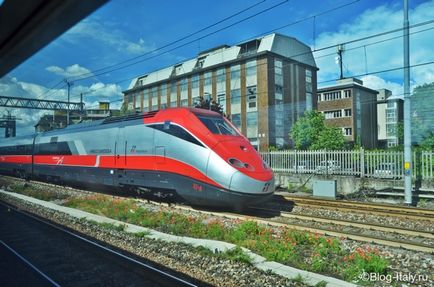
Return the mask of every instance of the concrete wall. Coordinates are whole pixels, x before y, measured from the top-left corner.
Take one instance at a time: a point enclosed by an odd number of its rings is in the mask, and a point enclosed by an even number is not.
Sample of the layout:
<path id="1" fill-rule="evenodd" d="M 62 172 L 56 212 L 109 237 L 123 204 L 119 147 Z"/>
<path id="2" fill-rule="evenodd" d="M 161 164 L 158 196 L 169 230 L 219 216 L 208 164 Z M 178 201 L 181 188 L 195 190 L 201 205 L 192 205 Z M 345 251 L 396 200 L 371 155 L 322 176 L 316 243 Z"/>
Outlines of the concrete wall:
<path id="1" fill-rule="evenodd" d="M 314 181 L 317 180 L 333 179 L 337 181 L 337 192 L 345 194 L 355 192 L 361 189 L 374 189 L 379 190 L 391 188 L 404 188 L 404 181 L 401 179 L 388 179 L 366 178 L 362 178 L 351 176 L 331 176 L 328 178 L 324 175 L 310 174 L 299 174 L 279 173 L 275 172 L 276 186 L 280 186 L 286 188 L 290 185 L 296 189 L 302 186 L 312 191 Z M 434 182 L 430 181 L 422 181 L 420 187 L 421 189 L 434 190 Z"/>

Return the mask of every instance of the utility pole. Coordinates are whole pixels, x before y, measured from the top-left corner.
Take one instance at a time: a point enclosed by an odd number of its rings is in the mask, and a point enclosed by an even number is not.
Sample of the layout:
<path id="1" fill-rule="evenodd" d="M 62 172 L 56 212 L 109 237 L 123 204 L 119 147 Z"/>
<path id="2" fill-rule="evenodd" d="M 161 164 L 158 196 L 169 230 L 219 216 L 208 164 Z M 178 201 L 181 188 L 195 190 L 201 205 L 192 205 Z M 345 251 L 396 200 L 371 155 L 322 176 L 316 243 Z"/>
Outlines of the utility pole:
<path id="1" fill-rule="evenodd" d="M 343 62 L 342 53 L 344 50 L 344 46 L 343 44 L 339 44 L 337 48 L 338 58 L 337 60 L 339 61 L 340 71 L 340 79 L 343 79 Z"/>
<path id="2" fill-rule="evenodd" d="M 67 101 L 68 105 L 67 103 L 67 117 L 66 126 L 70 125 L 69 124 L 70 110 L 69 112 L 70 106 L 69 107 L 70 99 L 70 87 L 74 84 L 71 82 L 67 80 L 69 79 L 66 79 L 64 80 L 67 85 L 68 89 L 67 94 L 68 98 Z"/>
<path id="3" fill-rule="evenodd" d="M 410 205 L 412 204 L 412 162 L 411 139 L 411 113 L 410 82 L 410 74 L 409 67 L 410 63 L 409 54 L 409 31 L 408 8 L 408 0 L 404 0 L 404 23 L 403 32 L 404 40 L 403 44 L 404 56 L 404 159 L 405 199 L 405 204 Z"/>
<path id="4" fill-rule="evenodd" d="M 81 121 L 82 120 L 84 115 L 83 112 L 83 93 L 80 93 L 80 102 L 81 106 L 80 113 L 80 123 Z"/>

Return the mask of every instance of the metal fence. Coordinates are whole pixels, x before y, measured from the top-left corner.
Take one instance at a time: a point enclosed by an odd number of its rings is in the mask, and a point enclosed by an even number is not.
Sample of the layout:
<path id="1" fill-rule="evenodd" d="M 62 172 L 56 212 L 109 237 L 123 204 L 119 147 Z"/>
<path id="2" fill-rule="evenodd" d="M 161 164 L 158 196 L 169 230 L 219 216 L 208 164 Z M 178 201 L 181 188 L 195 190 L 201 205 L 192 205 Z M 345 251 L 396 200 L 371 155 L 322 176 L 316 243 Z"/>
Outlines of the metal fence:
<path id="1" fill-rule="evenodd" d="M 291 150 L 262 152 L 260 153 L 264 161 L 276 172 L 289 173 L 330 174 L 356 176 L 361 177 L 388 178 L 399 179 L 403 178 L 404 166 L 404 153 L 401 151 L 367 151 L 361 149 L 359 150 L 315 151 L 305 151 Z M 433 171 L 434 163 L 434 152 L 428 151 L 419 151 L 413 153 L 413 177 L 423 179 L 433 179 L 434 175 Z"/>

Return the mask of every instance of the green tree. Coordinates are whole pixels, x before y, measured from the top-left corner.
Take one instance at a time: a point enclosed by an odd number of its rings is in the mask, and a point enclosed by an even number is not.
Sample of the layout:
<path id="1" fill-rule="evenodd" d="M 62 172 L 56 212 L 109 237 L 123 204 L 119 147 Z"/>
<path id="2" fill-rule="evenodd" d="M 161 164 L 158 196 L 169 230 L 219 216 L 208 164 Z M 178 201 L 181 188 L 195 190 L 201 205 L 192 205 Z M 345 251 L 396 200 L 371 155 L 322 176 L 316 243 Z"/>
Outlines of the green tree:
<path id="1" fill-rule="evenodd" d="M 424 150 L 428 150 L 433 151 L 434 149 L 434 134 L 432 132 L 421 142 L 420 147 Z"/>
<path id="2" fill-rule="evenodd" d="M 324 115 L 316 111 L 307 111 L 305 115 L 297 120 L 292 129 L 290 135 L 296 149 L 326 149 L 330 150 L 337 149 L 343 149 L 345 146 L 345 140 L 341 130 L 335 127 L 327 127 L 324 122 Z"/>
<path id="3" fill-rule="evenodd" d="M 325 127 L 324 122 L 324 116 L 320 113 L 316 111 L 307 111 L 304 116 L 299 118 L 294 124 L 291 131 L 290 135 L 289 135 L 293 142 L 295 148 L 304 150 L 309 148 L 313 143 L 317 141 L 320 133 Z"/>
<path id="4" fill-rule="evenodd" d="M 339 150 L 344 148 L 345 144 L 345 140 L 343 135 L 341 129 L 340 129 L 336 127 L 326 127 L 322 130 L 321 130 L 316 141 L 311 145 L 310 149 L 317 150 Z"/>

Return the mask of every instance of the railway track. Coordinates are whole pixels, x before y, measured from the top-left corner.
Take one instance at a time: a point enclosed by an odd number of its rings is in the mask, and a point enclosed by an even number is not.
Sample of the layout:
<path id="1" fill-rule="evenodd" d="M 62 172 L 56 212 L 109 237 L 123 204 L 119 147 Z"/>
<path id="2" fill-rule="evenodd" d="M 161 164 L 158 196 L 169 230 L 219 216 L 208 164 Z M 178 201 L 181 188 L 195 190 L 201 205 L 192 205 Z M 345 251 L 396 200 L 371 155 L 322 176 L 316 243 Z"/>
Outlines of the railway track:
<path id="1" fill-rule="evenodd" d="M 22 274 L 6 274 L 0 271 L 0 281 L 7 286 L 18 286 L 14 284 L 21 281 L 23 277 L 33 281 L 36 277 L 35 286 L 146 286 L 197 286 L 198 282 L 192 283 L 175 275 L 159 269 L 157 265 L 152 265 L 138 258 L 108 247 L 38 217 L 19 210 L 8 204 L 0 202 L 0 251 L 9 258 L 9 263 L 19 267 L 19 270 L 24 270 Z"/>
<path id="2" fill-rule="evenodd" d="M 361 213 L 365 213 L 386 216 L 391 216 L 421 220 L 425 220 L 434 222 L 434 210 L 428 209 L 424 209 L 401 206 L 396 206 L 385 204 L 378 204 L 348 201 L 338 200 L 333 200 L 313 198 L 309 198 L 297 196 L 286 196 L 286 195 L 276 200 L 283 202 L 292 202 L 296 205 L 301 206 L 313 206 L 333 210 L 338 210 L 348 212 L 348 211 Z"/>
<path id="3" fill-rule="evenodd" d="M 258 216 L 252 215 L 242 215 L 229 212 L 202 210 L 195 209 L 189 206 L 178 204 L 171 204 L 140 199 L 136 199 L 138 202 L 154 204 L 191 212 L 195 212 L 245 221 L 248 220 L 267 225 L 290 228 L 297 230 L 311 232 L 320 234 L 370 243 L 374 243 L 388 246 L 404 248 L 410 250 L 434 253 L 434 247 L 430 244 L 426 244 L 418 242 L 410 242 L 406 240 L 394 239 L 390 239 L 380 236 L 361 234 L 363 232 L 346 231 L 342 231 L 343 227 L 358 228 L 361 230 L 370 230 L 429 240 L 434 240 L 434 234 L 430 232 L 385 225 L 359 222 L 318 216 L 293 214 L 289 212 L 262 208 L 252 207 L 250 211 L 254 214 L 254 210 L 259 211 Z M 361 212 L 380 215 L 395 216 L 402 218 L 409 218 L 421 220 L 433 220 L 431 215 L 434 211 L 430 210 L 421 210 L 413 208 L 397 207 L 388 205 L 374 204 L 367 204 L 356 202 L 322 200 L 316 199 L 309 199 L 289 196 L 284 198 L 287 201 L 292 200 L 296 205 L 309 206 L 313 206 L 348 212 Z M 287 219 L 293 219 L 303 222 L 314 222 L 326 225 L 334 225 L 335 227 L 324 228 L 314 227 L 301 223 L 293 223 L 283 222 Z M 265 218 L 264 212 L 270 214 L 279 214 L 274 218 Z M 54 186 L 56 185 L 40 182 L 34 183 L 45 185 Z M 119 198 L 126 198 L 121 196 L 115 196 Z"/>
<path id="4" fill-rule="evenodd" d="M 373 243 L 410 250 L 430 253 L 434 253 L 434 249 L 433 245 L 414 242 L 408 242 L 397 239 L 387 239 L 382 237 L 369 235 L 362 235 L 356 232 L 340 231 L 332 229 L 312 227 L 305 224 L 287 223 L 283 222 L 278 218 L 295 218 L 303 220 L 315 221 L 325 223 L 325 222 L 332 223 L 337 225 L 354 226 L 365 229 L 375 229 L 379 231 L 383 231 L 414 236 L 423 237 L 429 239 L 434 239 L 434 235 L 431 233 L 408 229 L 390 227 L 372 224 L 361 224 L 356 222 L 333 220 L 335 219 L 307 216 L 293 215 L 282 211 L 278 217 L 266 219 L 257 216 L 236 214 L 231 212 L 220 212 L 204 210 L 198 210 L 188 206 L 171 204 L 170 207 L 186 211 L 194 212 L 244 221 L 253 221 L 262 224 L 272 226 L 289 228 L 301 231 L 305 231 L 323 235 L 349 239 L 362 242 Z M 251 208 L 271 213 L 275 213 L 275 210 L 260 208 Z M 150 203 L 169 206 L 168 204 L 156 202 L 150 202 Z"/>

